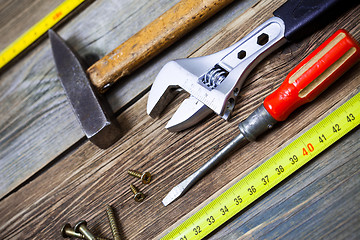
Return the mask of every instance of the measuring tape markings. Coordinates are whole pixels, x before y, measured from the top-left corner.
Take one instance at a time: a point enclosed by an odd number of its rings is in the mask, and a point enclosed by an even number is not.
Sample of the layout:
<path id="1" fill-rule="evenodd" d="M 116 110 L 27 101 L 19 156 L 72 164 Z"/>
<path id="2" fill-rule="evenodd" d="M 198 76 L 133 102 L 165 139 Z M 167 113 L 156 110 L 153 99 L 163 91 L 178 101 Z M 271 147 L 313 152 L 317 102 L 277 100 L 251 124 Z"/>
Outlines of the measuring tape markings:
<path id="1" fill-rule="evenodd" d="M 24 33 L 0 53 L 0 69 L 4 66 L 24 50 L 34 42 L 48 30 L 62 19 L 83 2 L 86 0 L 66 0 L 46 16 L 33 26 Z"/>
<path id="2" fill-rule="evenodd" d="M 299 137 L 239 181 L 223 193 L 166 235 L 163 239 L 177 239 L 182 240 L 201 239 L 220 226 L 229 219 L 249 205 L 261 196 L 304 165 L 347 133 L 354 128 L 360 123 L 360 92 L 353 97 Z"/>

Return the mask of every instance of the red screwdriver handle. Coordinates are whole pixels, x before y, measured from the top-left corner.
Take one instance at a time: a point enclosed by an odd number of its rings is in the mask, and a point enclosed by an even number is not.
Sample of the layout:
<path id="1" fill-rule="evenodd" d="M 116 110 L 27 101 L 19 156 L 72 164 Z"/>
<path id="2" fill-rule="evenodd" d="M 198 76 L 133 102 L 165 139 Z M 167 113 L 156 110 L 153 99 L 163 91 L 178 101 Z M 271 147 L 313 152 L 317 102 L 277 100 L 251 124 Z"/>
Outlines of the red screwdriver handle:
<path id="1" fill-rule="evenodd" d="M 264 106 L 273 118 L 278 121 L 283 121 L 297 108 L 302 105 L 313 100 L 330 85 L 351 67 L 360 60 L 360 46 L 358 42 L 352 38 L 347 31 L 341 29 L 336 32 L 307 57 L 289 73 L 281 86 L 274 92 L 264 99 Z"/>

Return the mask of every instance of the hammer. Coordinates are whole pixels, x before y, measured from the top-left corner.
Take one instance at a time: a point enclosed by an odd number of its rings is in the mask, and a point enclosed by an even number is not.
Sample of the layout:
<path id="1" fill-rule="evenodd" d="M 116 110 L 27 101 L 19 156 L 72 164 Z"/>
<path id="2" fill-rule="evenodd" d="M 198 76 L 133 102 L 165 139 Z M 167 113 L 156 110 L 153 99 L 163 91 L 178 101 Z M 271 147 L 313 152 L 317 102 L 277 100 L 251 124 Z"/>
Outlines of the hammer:
<path id="1" fill-rule="evenodd" d="M 67 96 L 87 138 L 97 146 L 104 149 L 109 147 L 120 138 L 120 130 L 118 122 L 114 119 L 109 106 L 105 99 L 101 94 L 122 77 L 128 75 L 186 34 L 232 2 L 234 0 L 182 0 L 119 46 L 101 59 L 96 62 L 86 70 L 80 59 L 77 55 L 70 47 L 66 45 L 65 41 L 53 31 L 49 29 L 49 36 L 57 70 Z"/>

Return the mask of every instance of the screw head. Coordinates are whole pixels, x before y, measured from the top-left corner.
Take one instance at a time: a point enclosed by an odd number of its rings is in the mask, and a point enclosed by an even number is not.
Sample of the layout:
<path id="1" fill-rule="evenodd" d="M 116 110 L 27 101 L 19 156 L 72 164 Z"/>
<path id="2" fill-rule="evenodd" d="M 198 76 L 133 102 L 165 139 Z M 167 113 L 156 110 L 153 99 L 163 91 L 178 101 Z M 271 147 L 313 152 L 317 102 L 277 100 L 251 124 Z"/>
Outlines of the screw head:
<path id="1" fill-rule="evenodd" d="M 69 238 L 73 237 L 77 238 L 84 239 L 84 235 L 83 237 L 82 233 L 76 232 L 74 230 L 69 223 L 66 223 L 61 229 L 61 233 L 64 238 Z"/>
<path id="2" fill-rule="evenodd" d="M 72 237 L 68 235 L 67 232 L 68 229 L 71 229 L 71 225 L 68 223 L 66 223 L 61 229 L 61 233 L 63 238 L 70 238 Z"/>
<path id="3" fill-rule="evenodd" d="M 151 174 L 148 172 L 144 172 L 146 173 L 143 173 L 141 177 L 142 183 L 146 184 L 150 183 L 151 179 Z"/>
<path id="4" fill-rule="evenodd" d="M 75 232 L 81 232 L 79 230 L 82 225 L 84 225 L 86 227 L 87 226 L 87 222 L 84 220 L 82 220 L 78 222 L 74 227 Z"/>
<path id="5" fill-rule="evenodd" d="M 145 196 L 142 192 L 137 192 L 134 196 L 135 201 L 140 202 L 142 202 L 144 200 Z"/>

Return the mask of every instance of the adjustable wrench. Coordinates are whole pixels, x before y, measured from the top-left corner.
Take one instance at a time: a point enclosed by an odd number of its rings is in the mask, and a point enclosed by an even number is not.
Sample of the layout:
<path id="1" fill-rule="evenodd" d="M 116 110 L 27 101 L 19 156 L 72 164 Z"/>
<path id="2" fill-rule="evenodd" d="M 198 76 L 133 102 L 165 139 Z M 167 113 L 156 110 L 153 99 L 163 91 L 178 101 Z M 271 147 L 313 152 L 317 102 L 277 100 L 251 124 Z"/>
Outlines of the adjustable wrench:
<path id="1" fill-rule="evenodd" d="M 171 131 L 179 131 L 192 126 L 200 121 L 214 111 L 224 119 L 227 120 L 234 108 L 236 99 L 243 83 L 250 72 L 260 61 L 285 43 L 297 41 L 312 33 L 329 22 L 333 18 L 353 5 L 351 1 L 331 0 L 289 0 L 274 12 L 274 16 L 266 21 L 238 42 L 231 46 L 221 51 L 211 55 L 201 57 L 175 60 L 168 63 L 161 69 L 154 82 L 149 95 L 147 106 L 147 113 L 152 117 L 158 117 L 170 101 L 174 98 L 178 91 L 173 90 L 180 88 L 188 92 L 191 96 L 183 102 L 165 127 Z"/>

